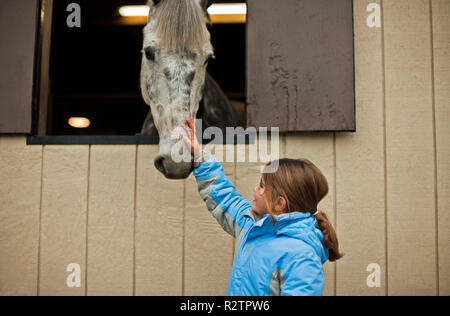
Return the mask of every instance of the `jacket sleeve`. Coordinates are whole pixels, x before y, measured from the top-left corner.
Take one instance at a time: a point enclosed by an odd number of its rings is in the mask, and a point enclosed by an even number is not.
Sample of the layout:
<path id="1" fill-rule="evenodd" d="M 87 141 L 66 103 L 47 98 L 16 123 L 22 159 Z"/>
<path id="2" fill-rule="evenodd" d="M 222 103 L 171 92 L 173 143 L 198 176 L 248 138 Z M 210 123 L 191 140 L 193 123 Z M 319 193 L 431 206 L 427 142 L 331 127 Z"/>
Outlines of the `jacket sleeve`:
<path id="1" fill-rule="evenodd" d="M 319 259 L 312 254 L 307 253 L 304 256 L 293 259 L 284 270 L 284 284 L 282 284 L 281 293 L 282 296 L 322 296 L 324 284 L 324 276 L 323 267 Z"/>
<path id="2" fill-rule="evenodd" d="M 251 203 L 245 199 L 242 195 L 238 193 L 235 187 L 225 175 L 222 164 L 215 159 L 210 153 L 204 150 L 204 156 L 201 162 L 194 170 L 194 175 L 196 179 L 200 196 L 205 201 L 207 208 L 227 233 L 235 237 L 237 236 L 244 226 L 246 221 L 253 220 L 252 217 L 245 216 L 247 212 L 251 212 Z"/>

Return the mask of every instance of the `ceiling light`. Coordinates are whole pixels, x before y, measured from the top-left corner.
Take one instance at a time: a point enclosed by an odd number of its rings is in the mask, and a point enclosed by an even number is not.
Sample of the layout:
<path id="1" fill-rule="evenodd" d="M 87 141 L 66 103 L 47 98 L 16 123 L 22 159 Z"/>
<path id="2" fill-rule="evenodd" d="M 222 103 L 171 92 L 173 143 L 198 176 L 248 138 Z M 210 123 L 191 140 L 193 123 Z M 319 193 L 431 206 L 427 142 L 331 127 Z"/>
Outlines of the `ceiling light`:
<path id="1" fill-rule="evenodd" d="M 148 16 L 149 12 L 149 7 L 145 5 L 130 5 L 128 6 L 123 6 L 119 8 L 119 14 L 122 16 L 126 17 L 143 16 Z"/>
<path id="2" fill-rule="evenodd" d="M 71 117 L 70 119 L 69 117 L 68 124 L 71 126 L 75 128 L 86 128 L 90 126 L 90 120 L 86 118 L 82 117 Z"/>
<path id="3" fill-rule="evenodd" d="M 245 3 L 230 3 L 224 4 L 226 3 L 222 4 L 213 4 L 213 5 L 209 7 L 208 12 L 210 15 L 229 15 L 246 14 L 247 12 L 247 8 Z"/>
<path id="4" fill-rule="evenodd" d="M 228 3 L 226 4 L 214 4 L 208 8 L 208 13 L 211 15 L 232 15 L 247 14 L 247 8 L 245 3 Z M 124 17 L 148 16 L 149 11 L 149 7 L 145 5 L 129 5 L 127 6 L 123 6 L 119 8 L 119 14 Z"/>

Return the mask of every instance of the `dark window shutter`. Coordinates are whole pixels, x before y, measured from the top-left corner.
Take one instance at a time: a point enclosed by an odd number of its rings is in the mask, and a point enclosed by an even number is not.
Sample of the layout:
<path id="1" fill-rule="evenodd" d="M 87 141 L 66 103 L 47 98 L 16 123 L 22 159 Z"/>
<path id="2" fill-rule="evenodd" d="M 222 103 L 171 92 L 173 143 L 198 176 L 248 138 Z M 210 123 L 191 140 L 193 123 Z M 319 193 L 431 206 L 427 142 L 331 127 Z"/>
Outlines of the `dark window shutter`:
<path id="1" fill-rule="evenodd" d="M 353 37 L 353 0 L 284 0 L 280 1 L 268 0 L 248 0 L 247 105 L 247 127 L 280 127 L 280 132 L 295 131 L 355 131 L 354 52 Z"/>
<path id="2" fill-rule="evenodd" d="M 37 0 L 0 0 L 0 48 L 0 133 L 30 133 L 32 124 L 32 103 L 33 75 L 35 48 L 37 20 Z"/>

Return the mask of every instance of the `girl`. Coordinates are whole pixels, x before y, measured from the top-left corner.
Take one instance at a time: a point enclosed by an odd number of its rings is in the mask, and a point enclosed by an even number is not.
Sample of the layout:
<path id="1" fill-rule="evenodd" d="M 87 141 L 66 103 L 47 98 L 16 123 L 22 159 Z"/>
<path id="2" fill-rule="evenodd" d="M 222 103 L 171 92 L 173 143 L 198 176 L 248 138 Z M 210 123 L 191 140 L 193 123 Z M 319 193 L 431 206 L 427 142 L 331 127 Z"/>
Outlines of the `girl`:
<path id="1" fill-rule="evenodd" d="M 198 143 L 192 119 L 187 119 L 188 126 L 181 124 L 187 131 L 190 137 L 182 136 L 194 155 L 194 174 L 196 178 L 200 195 L 206 203 L 208 209 L 227 233 L 236 238 L 234 262 L 226 295 L 237 296 L 289 295 L 321 296 L 323 291 L 324 281 L 323 265 L 327 260 L 335 261 L 343 256 L 339 251 L 337 236 L 326 215 L 317 210 L 317 205 L 328 193 L 327 180 L 316 166 L 307 160 L 280 159 L 276 173 L 263 173 L 260 182 L 254 189 L 254 199 L 251 204 L 237 192 L 235 187 L 224 174 L 222 165 L 208 152 L 202 150 Z"/>

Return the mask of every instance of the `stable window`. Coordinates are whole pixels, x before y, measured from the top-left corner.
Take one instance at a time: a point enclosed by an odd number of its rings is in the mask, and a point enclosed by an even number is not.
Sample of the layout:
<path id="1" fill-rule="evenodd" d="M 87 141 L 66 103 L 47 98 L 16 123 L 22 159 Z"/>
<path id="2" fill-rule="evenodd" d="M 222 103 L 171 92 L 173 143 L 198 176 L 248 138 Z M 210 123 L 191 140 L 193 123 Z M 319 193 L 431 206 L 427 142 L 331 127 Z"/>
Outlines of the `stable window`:
<path id="1" fill-rule="evenodd" d="M 42 17 L 39 35 L 39 74 L 37 78 L 38 88 L 35 95 L 37 99 L 36 112 L 33 129 L 33 136 L 28 138 L 28 143 L 66 144 L 71 143 L 79 144 L 120 143 L 158 144 L 159 140 L 157 136 L 144 134 L 143 130 L 150 108 L 143 100 L 140 85 L 140 77 L 142 57 L 143 29 L 148 21 L 144 11 L 128 14 L 123 11 L 124 7 L 132 5 L 141 10 L 147 4 L 146 0 L 125 1 L 121 0 L 42 0 L 40 6 Z M 239 125 L 245 130 L 245 93 L 246 19 L 245 14 L 211 15 L 211 22 L 208 26 L 216 58 L 210 61 L 207 69 L 209 80 L 215 83 L 226 96 L 228 101 L 239 116 Z M 218 0 L 214 3 L 228 3 L 237 1 Z M 202 105 L 196 118 L 200 118 Z M 77 21 L 77 11 L 81 19 Z"/>

